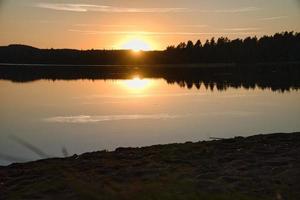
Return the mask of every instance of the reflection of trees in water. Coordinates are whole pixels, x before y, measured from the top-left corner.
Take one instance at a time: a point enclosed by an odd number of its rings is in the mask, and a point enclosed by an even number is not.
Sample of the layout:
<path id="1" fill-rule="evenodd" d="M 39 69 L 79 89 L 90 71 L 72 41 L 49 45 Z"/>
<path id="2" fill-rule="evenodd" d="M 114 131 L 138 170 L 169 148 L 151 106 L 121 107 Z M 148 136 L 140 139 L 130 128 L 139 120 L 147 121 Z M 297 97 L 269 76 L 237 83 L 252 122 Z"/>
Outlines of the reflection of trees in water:
<path id="1" fill-rule="evenodd" d="M 201 80 L 196 81 L 186 80 L 188 81 L 182 80 L 177 81 L 175 80 L 167 80 L 168 84 L 173 84 L 175 83 L 181 87 L 190 89 L 195 88 L 200 89 L 201 85 L 203 85 L 204 86 L 206 90 L 210 90 L 212 91 L 216 90 L 221 91 L 229 89 L 227 88 L 232 88 L 239 89 L 237 88 L 252 89 L 259 88 L 264 90 L 266 89 L 270 89 L 273 91 L 277 91 L 284 92 L 294 90 L 298 90 L 300 85 L 298 83 L 298 86 L 286 84 L 287 85 L 274 85 L 266 83 L 247 83 L 239 82 L 234 83 L 224 82 L 201 81 Z"/>
<path id="2" fill-rule="evenodd" d="M 194 67 L 188 66 L 158 66 L 154 67 L 144 66 L 135 67 L 129 66 L 103 66 L 99 67 L 91 66 L 86 67 L 80 66 L 64 66 L 60 67 L 48 66 L 4 66 L 0 67 L 0 79 L 9 80 L 16 82 L 28 82 L 42 79 L 53 80 L 66 80 L 89 79 L 93 80 L 100 79 L 129 79 L 138 74 L 142 77 L 147 78 L 162 78 L 166 80 L 168 84 L 175 84 L 189 89 L 194 88 L 200 89 L 202 85 L 207 89 L 212 90 L 225 90 L 229 88 L 238 88 L 253 89 L 257 87 L 263 89 L 270 89 L 273 91 L 283 91 L 298 90 L 300 87 L 300 64 L 269 64 L 267 65 L 226 65 Z"/>
<path id="3" fill-rule="evenodd" d="M 270 89 L 273 91 L 281 91 L 281 92 L 293 90 L 298 90 L 300 87 L 300 67 L 295 65 L 293 66 L 256 66 L 224 67 L 199 69 L 181 70 L 173 74 L 171 73 L 163 75 L 163 78 L 165 78 L 169 84 L 177 84 L 181 87 L 184 87 L 190 89 L 195 88 L 199 89 L 202 85 L 208 90 L 217 90 L 221 91 L 230 88 L 236 88 L 255 89 L 256 87 L 262 89 Z"/>

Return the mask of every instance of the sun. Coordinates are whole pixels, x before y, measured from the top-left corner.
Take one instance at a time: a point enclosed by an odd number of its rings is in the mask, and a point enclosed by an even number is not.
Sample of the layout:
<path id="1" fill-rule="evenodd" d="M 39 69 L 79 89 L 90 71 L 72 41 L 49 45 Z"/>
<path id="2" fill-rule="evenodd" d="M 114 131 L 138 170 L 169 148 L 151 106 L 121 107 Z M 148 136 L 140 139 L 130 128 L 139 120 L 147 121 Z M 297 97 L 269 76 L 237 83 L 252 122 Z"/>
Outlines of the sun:
<path id="1" fill-rule="evenodd" d="M 135 52 L 145 51 L 149 51 L 151 49 L 149 44 L 143 40 L 136 38 L 134 39 L 132 39 L 126 42 L 121 46 L 123 49 L 127 49 L 131 50 Z"/>

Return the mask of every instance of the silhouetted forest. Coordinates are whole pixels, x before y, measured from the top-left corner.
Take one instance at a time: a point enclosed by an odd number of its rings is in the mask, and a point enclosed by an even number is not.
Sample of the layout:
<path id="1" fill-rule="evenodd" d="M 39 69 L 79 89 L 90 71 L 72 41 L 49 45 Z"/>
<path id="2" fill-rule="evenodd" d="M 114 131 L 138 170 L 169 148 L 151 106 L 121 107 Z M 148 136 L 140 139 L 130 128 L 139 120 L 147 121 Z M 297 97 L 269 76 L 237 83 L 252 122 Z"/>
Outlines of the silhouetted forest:
<path id="1" fill-rule="evenodd" d="M 39 64 L 63 64 L 86 65 L 101 65 L 154 64 L 180 64 L 203 63 L 248 63 L 271 62 L 291 62 L 300 61 L 300 33 L 287 32 L 277 33 L 272 36 L 264 36 L 258 39 L 257 37 L 248 37 L 244 39 L 238 39 L 232 40 L 222 37 L 217 39 L 213 38 L 203 43 L 199 40 L 194 43 L 191 40 L 186 43 L 183 42 L 176 46 L 169 46 L 165 51 L 154 51 L 140 52 L 139 55 L 134 55 L 130 50 L 85 50 L 63 49 L 40 49 L 24 45 L 12 45 L 0 47 L 0 63 Z"/>
<path id="2" fill-rule="evenodd" d="M 207 40 L 203 45 L 199 39 L 195 44 L 191 41 L 181 43 L 176 46 L 168 46 L 166 52 L 169 58 L 175 59 L 175 62 L 184 63 L 246 63 L 267 62 L 300 61 L 300 33 L 288 32 L 284 32 L 282 33 L 277 33 L 273 36 L 264 36 L 258 39 L 257 37 L 248 37 L 244 39 L 240 39 L 230 40 L 226 37 L 222 37 L 217 39 L 213 38 L 211 40 Z"/>

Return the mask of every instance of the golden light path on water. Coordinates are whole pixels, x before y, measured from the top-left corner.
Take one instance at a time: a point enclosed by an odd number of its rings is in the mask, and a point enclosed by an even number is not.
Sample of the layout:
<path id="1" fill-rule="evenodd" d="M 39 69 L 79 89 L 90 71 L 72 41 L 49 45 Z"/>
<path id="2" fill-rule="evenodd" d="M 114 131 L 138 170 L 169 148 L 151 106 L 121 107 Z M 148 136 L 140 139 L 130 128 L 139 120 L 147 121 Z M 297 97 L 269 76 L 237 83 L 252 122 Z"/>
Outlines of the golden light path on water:
<path id="1" fill-rule="evenodd" d="M 152 83 L 151 80 L 147 79 L 143 79 L 138 75 L 134 75 L 132 79 L 124 80 L 123 80 L 120 82 L 122 86 L 123 86 L 131 92 L 136 93 L 145 93 L 148 88 L 151 87 Z"/>

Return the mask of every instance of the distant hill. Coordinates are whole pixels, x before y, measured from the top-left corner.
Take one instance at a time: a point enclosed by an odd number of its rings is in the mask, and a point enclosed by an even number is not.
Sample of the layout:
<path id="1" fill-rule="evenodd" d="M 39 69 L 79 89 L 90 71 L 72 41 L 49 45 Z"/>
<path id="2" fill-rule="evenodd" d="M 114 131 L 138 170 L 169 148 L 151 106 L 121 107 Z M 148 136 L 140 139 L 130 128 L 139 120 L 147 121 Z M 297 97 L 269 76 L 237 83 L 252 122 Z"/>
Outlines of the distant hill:
<path id="1" fill-rule="evenodd" d="M 11 44 L 7 46 L 8 48 L 15 49 L 32 50 L 37 50 L 39 49 L 31 46 L 20 44 Z"/>

